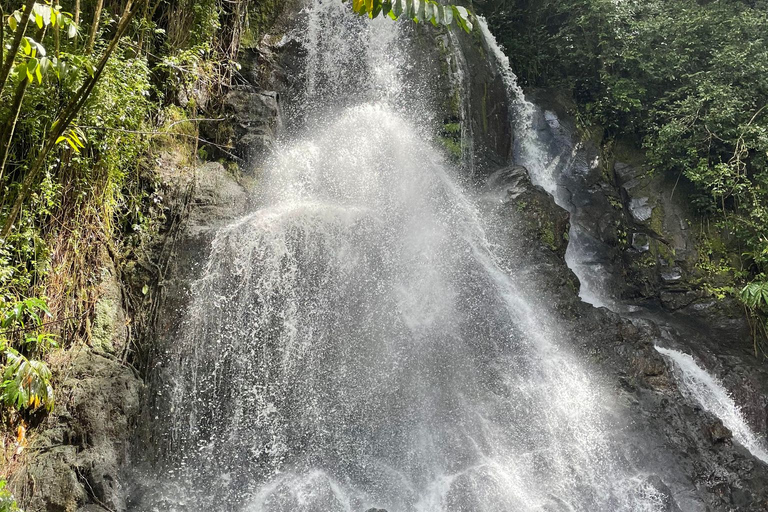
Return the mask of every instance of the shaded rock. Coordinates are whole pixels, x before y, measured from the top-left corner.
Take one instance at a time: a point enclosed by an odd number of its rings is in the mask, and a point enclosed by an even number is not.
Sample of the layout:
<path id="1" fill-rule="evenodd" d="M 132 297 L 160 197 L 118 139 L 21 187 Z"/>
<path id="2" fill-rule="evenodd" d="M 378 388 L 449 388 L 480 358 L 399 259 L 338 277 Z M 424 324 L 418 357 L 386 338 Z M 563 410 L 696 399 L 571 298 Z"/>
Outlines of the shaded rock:
<path id="1" fill-rule="evenodd" d="M 86 349 L 81 349 L 59 372 L 68 377 L 60 384 L 59 402 L 49 423 L 55 426 L 39 435 L 31 449 L 38 452 L 26 469 L 23 478 L 34 491 L 25 509 L 29 511 L 71 511 L 92 500 L 105 505 L 116 512 L 126 510 L 125 499 L 118 472 L 126 457 L 133 424 L 139 413 L 140 380 L 118 360 L 102 356 Z"/>
<path id="2" fill-rule="evenodd" d="M 630 212 L 635 220 L 639 222 L 643 222 L 647 221 L 651 218 L 653 210 L 648 204 L 649 197 L 641 197 L 643 198 L 632 199 L 630 200 L 629 207 Z"/>
<path id="3" fill-rule="evenodd" d="M 646 252 L 650 249 L 650 244 L 648 235 L 644 233 L 639 233 L 637 232 L 632 234 L 632 248 L 639 252 Z"/>
<path id="4" fill-rule="evenodd" d="M 664 308 L 671 310 L 678 310 L 690 305 L 701 298 L 701 292 L 691 291 L 665 291 L 660 294 L 661 302 Z"/>
<path id="5" fill-rule="evenodd" d="M 551 196 L 538 186 L 533 185 L 525 168 L 521 166 L 511 166 L 499 170 L 490 175 L 484 187 L 489 191 L 488 197 L 494 201 L 496 207 L 506 205 L 513 207 L 524 215 L 517 216 L 524 223 L 520 226 L 528 233 L 541 241 L 549 248 L 563 258 L 567 247 L 567 237 L 570 216 L 567 212 L 555 204 Z"/>
<path id="6" fill-rule="evenodd" d="M 195 234 L 217 227 L 240 216 L 246 209 L 249 196 L 244 186 L 239 183 L 219 162 L 209 162 L 204 164 L 197 170 L 195 191 L 193 203 L 188 221 L 189 231 Z"/>
<path id="7" fill-rule="evenodd" d="M 232 136 L 236 154 L 245 161 L 255 162 L 261 159 L 272 149 L 277 132 L 280 126 L 280 114 L 279 97 L 277 92 L 258 90 L 252 86 L 247 86 L 229 91 L 224 100 L 225 106 L 231 117 Z"/>
<path id="8" fill-rule="evenodd" d="M 710 439 L 713 444 L 720 444 L 732 440 L 732 432 L 728 428 L 724 426 L 721 420 L 717 419 L 707 427 L 707 432 Z"/>
<path id="9" fill-rule="evenodd" d="M 677 282 L 683 279 L 682 271 L 680 267 L 673 267 L 661 272 L 661 279 L 668 283 Z"/>

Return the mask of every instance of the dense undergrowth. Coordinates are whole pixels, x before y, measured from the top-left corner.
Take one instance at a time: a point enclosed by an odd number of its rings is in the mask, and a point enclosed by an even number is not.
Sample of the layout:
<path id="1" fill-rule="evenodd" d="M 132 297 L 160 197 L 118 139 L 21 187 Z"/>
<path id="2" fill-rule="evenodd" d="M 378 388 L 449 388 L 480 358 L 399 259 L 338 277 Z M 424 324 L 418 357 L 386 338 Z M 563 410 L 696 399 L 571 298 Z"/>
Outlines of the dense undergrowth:
<path id="1" fill-rule="evenodd" d="M 3 54 L 0 64 L 0 345 L 2 421 L 11 455 L 23 449 L 26 429 L 37 422 L 54 406 L 56 378 L 46 362 L 49 352 L 89 341 L 101 272 L 108 258 L 118 267 L 121 260 L 136 258 L 164 221 L 162 197 L 156 193 L 158 179 L 153 173 L 153 154 L 170 145 L 187 153 L 192 161 L 200 154 L 215 155 L 217 148 L 226 149 L 228 141 L 205 141 L 199 138 L 199 121 L 214 122 L 220 117 L 222 91 L 237 77 L 236 57 L 242 40 L 258 40 L 259 32 L 277 12 L 278 1 L 198 0 L 66 0 L 39 1 L 1 1 Z"/>
<path id="2" fill-rule="evenodd" d="M 563 87 L 571 91 L 583 126 L 602 126 L 605 140 L 627 139 L 643 146 L 654 172 L 665 173 L 694 191 L 686 196 L 691 208 L 712 227 L 705 245 L 718 249 L 705 251 L 704 256 L 724 263 L 731 283 L 718 289 L 739 297 L 750 312 L 756 336 L 765 338 L 768 331 L 768 116 L 768 3 L 763 0 L 622 0 L 476 0 L 512 60 L 512 66 L 526 86 Z"/>

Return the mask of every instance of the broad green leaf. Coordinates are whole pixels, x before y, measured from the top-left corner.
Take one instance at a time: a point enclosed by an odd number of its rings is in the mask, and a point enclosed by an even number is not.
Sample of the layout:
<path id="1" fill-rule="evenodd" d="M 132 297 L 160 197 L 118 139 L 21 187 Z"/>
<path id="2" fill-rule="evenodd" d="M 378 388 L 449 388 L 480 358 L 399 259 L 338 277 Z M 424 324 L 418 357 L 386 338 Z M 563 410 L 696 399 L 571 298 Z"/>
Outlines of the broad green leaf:
<path id="1" fill-rule="evenodd" d="M 369 15 L 371 19 L 378 17 L 378 16 L 382 11 L 383 7 L 382 2 L 382 0 L 372 0 L 372 10 L 371 10 Z"/>
<path id="2" fill-rule="evenodd" d="M 77 35 L 77 27 L 74 22 L 70 22 L 68 25 L 67 30 L 67 35 L 69 39 L 74 39 Z"/>
<path id="3" fill-rule="evenodd" d="M 43 20 L 44 25 L 50 25 L 52 21 L 52 10 L 50 6 L 42 4 L 35 4 L 40 7 L 39 13 Z"/>
<path id="4" fill-rule="evenodd" d="M 398 18 L 402 15 L 403 11 L 403 1 L 405 0 L 394 0 L 392 11 L 393 12 L 395 17 Z"/>
<path id="5" fill-rule="evenodd" d="M 451 8 L 449 7 L 445 7 L 444 10 L 443 16 L 442 23 L 447 26 L 451 25 L 453 22 L 453 12 Z"/>
<path id="6" fill-rule="evenodd" d="M 15 32 L 18 26 L 17 21 L 14 15 L 12 14 L 8 19 L 8 24 L 11 29 Z"/>
<path id="7" fill-rule="evenodd" d="M 27 64 L 25 63 L 21 63 L 16 65 L 14 69 L 17 76 L 19 80 L 24 80 L 27 76 Z"/>
<path id="8" fill-rule="evenodd" d="M 417 9 L 417 18 L 421 21 L 427 21 L 426 12 L 426 4 L 427 4 L 426 0 L 415 0 Z"/>

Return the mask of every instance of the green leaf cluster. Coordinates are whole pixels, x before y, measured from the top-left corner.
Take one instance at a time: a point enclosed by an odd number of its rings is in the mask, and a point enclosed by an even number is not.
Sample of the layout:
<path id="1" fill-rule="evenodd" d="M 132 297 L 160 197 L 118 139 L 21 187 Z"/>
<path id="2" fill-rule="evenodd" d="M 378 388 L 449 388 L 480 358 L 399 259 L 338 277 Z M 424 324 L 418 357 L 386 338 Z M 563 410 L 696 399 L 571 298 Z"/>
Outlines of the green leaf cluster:
<path id="1" fill-rule="evenodd" d="M 412 19 L 416 22 L 427 21 L 436 26 L 441 25 L 449 26 L 455 23 L 469 34 L 473 29 L 472 15 L 464 6 L 444 5 L 433 0 L 351 0 L 353 12 L 375 18 L 380 15 L 388 16 L 394 20 L 404 17 Z M 346 2 L 350 0 L 341 0 Z"/>
<path id="2" fill-rule="evenodd" d="M 48 351 L 57 346 L 54 336 L 45 329 L 44 319 L 51 316 L 46 301 L 40 298 L 27 298 L 4 306 L 0 311 L 0 352 L 3 358 L 2 381 L 0 385 L 0 401 L 19 412 L 40 410 L 52 411 L 54 404 L 54 393 L 51 383 L 52 377 L 51 372 L 45 362 L 41 359 Z"/>
<path id="3" fill-rule="evenodd" d="M 16 500 L 13 495 L 7 487 L 7 482 L 4 480 L 0 480 L 0 512 L 24 512 L 19 507 Z"/>

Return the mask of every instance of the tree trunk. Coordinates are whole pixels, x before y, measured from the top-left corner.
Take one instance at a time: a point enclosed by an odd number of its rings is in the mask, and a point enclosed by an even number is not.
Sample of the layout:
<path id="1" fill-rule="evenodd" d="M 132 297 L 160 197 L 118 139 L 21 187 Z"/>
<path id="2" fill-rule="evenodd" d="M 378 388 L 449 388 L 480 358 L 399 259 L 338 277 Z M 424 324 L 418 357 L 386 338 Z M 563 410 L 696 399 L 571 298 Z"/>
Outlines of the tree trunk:
<path id="1" fill-rule="evenodd" d="M 102 0 L 97 0 L 93 21 L 91 28 L 88 42 L 86 48 L 85 53 L 89 54 L 93 52 L 96 36 L 98 32 L 99 24 L 104 1 Z"/>

